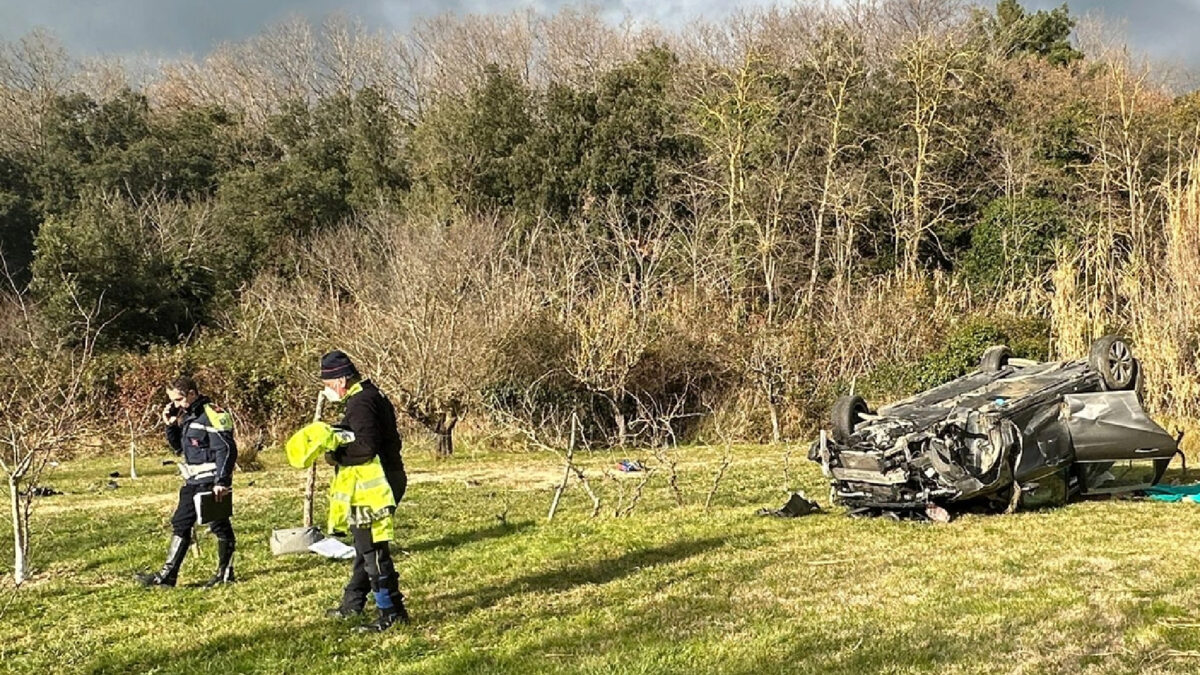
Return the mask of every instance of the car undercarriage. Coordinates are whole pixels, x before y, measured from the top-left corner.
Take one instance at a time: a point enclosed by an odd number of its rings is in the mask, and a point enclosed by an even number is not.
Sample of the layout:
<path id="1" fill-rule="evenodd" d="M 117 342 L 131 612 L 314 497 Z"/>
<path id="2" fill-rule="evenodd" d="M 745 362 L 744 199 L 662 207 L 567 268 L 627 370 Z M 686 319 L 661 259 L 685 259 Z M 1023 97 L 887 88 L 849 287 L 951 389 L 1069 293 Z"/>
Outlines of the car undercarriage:
<path id="1" fill-rule="evenodd" d="M 811 447 L 809 457 L 820 463 L 831 484 L 831 498 L 856 514 L 918 516 L 946 509 L 1010 510 L 1060 504 L 1077 495 L 1113 491 L 1105 485 L 1116 462 L 1149 463 L 1153 471 L 1144 485 L 1159 481 L 1179 443 L 1149 417 L 1141 406 L 1139 366 L 1124 340 L 1111 335 L 1098 341 L 1087 360 L 1041 363 L 1013 358 L 1005 346 L 994 347 L 985 352 L 977 370 L 950 382 L 872 412 L 859 396 L 839 398 L 831 413 L 831 426 Z"/>

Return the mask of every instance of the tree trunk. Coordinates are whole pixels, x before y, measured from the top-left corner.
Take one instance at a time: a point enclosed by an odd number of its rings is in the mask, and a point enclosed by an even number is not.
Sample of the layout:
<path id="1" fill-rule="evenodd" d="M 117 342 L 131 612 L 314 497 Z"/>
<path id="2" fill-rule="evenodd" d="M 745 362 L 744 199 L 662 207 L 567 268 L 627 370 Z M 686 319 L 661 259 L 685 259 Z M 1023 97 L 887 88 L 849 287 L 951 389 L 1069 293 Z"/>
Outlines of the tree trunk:
<path id="1" fill-rule="evenodd" d="M 453 453 L 453 428 L 441 433 L 437 433 L 437 442 L 436 453 L 438 457 L 450 457 Z"/>
<path id="2" fill-rule="evenodd" d="M 561 482 L 556 488 L 548 514 L 547 522 L 552 521 L 556 513 L 561 497 L 567 486 L 573 467 L 573 459 L 576 440 L 576 431 L 577 417 L 572 416 L 571 436 L 565 459 L 564 473 Z M 598 508 L 598 504 L 594 500 L 595 508 L 594 515 Z"/>
<path id="3" fill-rule="evenodd" d="M 309 469 L 306 483 L 303 510 L 303 527 L 311 527 L 314 525 L 314 510 L 315 494 L 317 471 L 317 464 L 315 463 Z M 316 399 L 313 418 L 313 422 L 320 421 L 323 411 L 324 404 L 326 399 L 322 392 L 319 392 Z"/>
<path id="4" fill-rule="evenodd" d="M 774 444 L 779 444 L 781 440 L 781 430 L 779 408 L 778 404 L 773 401 L 768 402 L 772 428 L 772 439 Z"/>
<path id="5" fill-rule="evenodd" d="M 27 578 L 27 555 L 28 549 L 27 528 L 20 505 L 20 478 L 9 476 L 9 485 L 11 512 L 14 541 L 14 582 L 18 585 L 22 584 Z"/>
<path id="6" fill-rule="evenodd" d="M 129 451 L 130 455 L 130 479 L 138 479 L 136 467 L 136 434 L 131 417 L 127 411 L 126 414 L 130 437 Z"/>
<path id="7" fill-rule="evenodd" d="M 618 404 L 615 401 L 612 405 L 613 411 L 614 421 L 617 427 L 617 441 L 618 447 L 625 448 L 627 436 L 627 423 L 625 415 Z"/>
<path id="8" fill-rule="evenodd" d="M 306 484 L 303 509 L 303 523 L 304 527 L 311 527 L 314 523 L 314 501 L 316 481 L 316 474 L 317 468 L 315 463 L 309 469 Z"/>

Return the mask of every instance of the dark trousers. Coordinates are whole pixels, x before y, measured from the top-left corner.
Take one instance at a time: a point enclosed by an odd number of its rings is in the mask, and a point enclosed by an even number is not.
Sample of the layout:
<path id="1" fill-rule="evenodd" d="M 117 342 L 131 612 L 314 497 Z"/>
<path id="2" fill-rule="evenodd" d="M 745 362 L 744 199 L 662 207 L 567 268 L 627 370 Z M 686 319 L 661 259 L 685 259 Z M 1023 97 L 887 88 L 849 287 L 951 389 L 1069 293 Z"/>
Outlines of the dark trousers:
<path id="1" fill-rule="evenodd" d="M 194 496 L 199 493 L 211 491 L 213 487 L 212 483 L 204 484 L 185 484 L 181 489 L 179 495 L 179 502 L 171 520 L 172 528 L 175 535 L 190 541 L 191 531 L 197 521 L 197 515 L 194 503 Z M 235 541 L 235 537 L 231 522 L 229 518 L 209 523 L 210 529 L 217 539 L 231 543 Z"/>
<path id="2" fill-rule="evenodd" d="M 387 541 L 373 542 L 370 528 L 350 527 L 356 552 L 350 579 L 344 590 L 342 608 L 349 611 L 361 611 L 365 604 L 368 592 L 387 591 L 391 597 L 393 605 L 399 604 L 403 598 L 398 589 L 398 577 Z"/>

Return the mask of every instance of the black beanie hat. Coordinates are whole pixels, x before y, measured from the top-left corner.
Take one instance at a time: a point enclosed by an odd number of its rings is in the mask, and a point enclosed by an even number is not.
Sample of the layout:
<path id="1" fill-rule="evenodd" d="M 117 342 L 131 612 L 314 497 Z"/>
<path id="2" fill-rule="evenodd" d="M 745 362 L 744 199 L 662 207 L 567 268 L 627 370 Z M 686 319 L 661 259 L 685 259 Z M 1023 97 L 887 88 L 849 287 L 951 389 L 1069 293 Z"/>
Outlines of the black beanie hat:
<path id="1" fill-rule="evenodd" d="M 323 380 L 338 379 L 336 378 L 358 376 L 358 372 L 347 354 L 340 350 L 335 350 L 325 354 L 321 359 L 320 378 Z"/>

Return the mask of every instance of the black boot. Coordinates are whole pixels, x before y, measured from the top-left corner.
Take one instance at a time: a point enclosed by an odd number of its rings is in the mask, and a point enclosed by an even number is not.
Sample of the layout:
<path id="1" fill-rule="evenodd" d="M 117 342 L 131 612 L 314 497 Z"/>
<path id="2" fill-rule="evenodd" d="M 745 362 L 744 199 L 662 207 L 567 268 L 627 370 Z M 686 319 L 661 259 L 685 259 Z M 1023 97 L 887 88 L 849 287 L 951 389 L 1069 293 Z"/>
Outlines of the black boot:
<path id="1" fill-rule="evenodd" d="M 406 625 L 410 623 L 410 617 L 404 604 L 402 595 L 396 592 L 394 600 L 394 605 L 396 613 L 396 619 L 398 622 Z"/>
<path id="2" fill-rule="evenodd" d="M 403 601 L 403 595 L 397 592 L 391 595 L 391 607 L 380 608 L 377 618 L 373 621 L 365 625 L 356 628 L 355 632 L 363 633 L 374 632 L 383 632 L 396 623 L 407 624 L 411 621 Z"/>
<path id="3" fill-rule="evenodd" d="M 165 563 L 159 572 L 151 574 L 139 574 L 135 575 L 136 580 L 141 584 L 148 587 L 159 586 L 175 587 L 180 567 L 187 553 L 189 543 L 188 539 L 174 534 L 169 545 Z"/>
<path id="4" fill-rule="evenodd" d="M 328 618 L 343 620 L 353 618 L 362 615 L 363 611 L 361 608 L 355 609 L 339 606 L 339 607 L 327 610 L 324 615 Z"/>
<path id="5" fill-rule="evenodd" d="M 234 540 L 218 539 L 218 568 L 216 574 L 208 582 L 204 584 L 204 588 L 212 588 L 222 584 L 232 583 L 236 581 L 234 571 L 233 560 L 233 556 L 235 549 L 235 544 Z"/>

